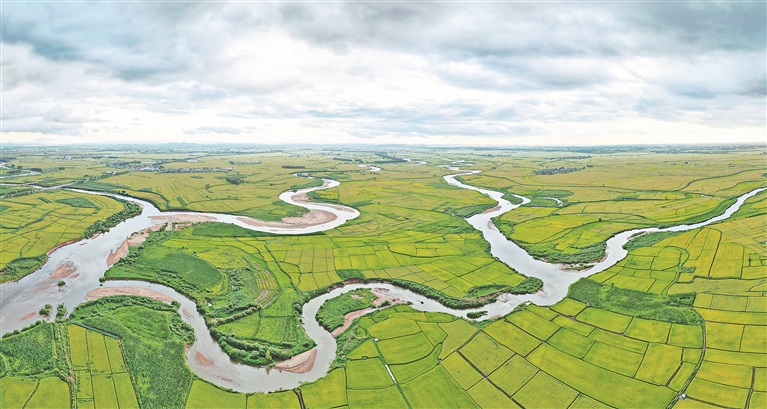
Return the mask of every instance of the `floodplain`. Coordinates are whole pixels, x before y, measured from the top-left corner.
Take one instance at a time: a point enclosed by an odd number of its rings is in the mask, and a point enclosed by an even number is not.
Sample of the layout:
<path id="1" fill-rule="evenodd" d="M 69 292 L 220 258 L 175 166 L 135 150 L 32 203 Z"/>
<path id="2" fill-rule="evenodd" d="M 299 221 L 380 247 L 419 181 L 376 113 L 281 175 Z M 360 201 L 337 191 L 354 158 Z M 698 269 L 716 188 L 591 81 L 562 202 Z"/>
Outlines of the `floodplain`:
<path id="1" fill-rule="evenodd" d="M 121 161 L 92 159 L 99 154 L 82 150 L 64 165 L 52 155 L 19 151 L 13 163 L 44 170 L 40 174 L 17 177 L 18 187 L 2 199 L 3 276 L 15 281 L 28 272 L 14 275 L 6 266 L 13 260 L 38 257 L 63 242 L 84 237 L 88 226 L 127 209 L 119 200 L 60 188 L 22 194 L 25 184 L 62 184 L 146 199 L 162 210 L 186 210 L 234 214 L 272 221 L 303 214 L 307 210 L 278 200 L 283 191 L 316 185 L 318 179 L 298 178 L 295 173 L 341 181 L 338 187 L 312 192 L 307 199 L 355 207 L 361 215 L 334 229 L 305 235 L 273 235 L 222 223 L 177 223 L 155 231 L 106 271 L 105 280 L 138 280 L 163 284 L 194 300 L 212 336 L 234 361 L 266 367 L 313 349 L 316 344 L 300 323 L 302 306 L 309 300 L 345 283 L 382 281 L 410 289 L 454 308 L 480 307 L 504 293 L 539 291 L 524 274 L 495 259 L 483 237 L 463 219 L 494 207 L 496 202 L 481 194 L 447 185 L 441 177 L 455 172 L 447 167 L 482 170 L 461 179 L 468 184 L 533 199 L 493 221 L 499 230 L 533 256 L 562 266 L 562 274 L 575 274 L 604 257 L 604 242 L 616 233 L 640 227 L 692 224 L 718 215 L 740 195 L 767 185 L 763 149 L 691 149 L 680 152 L 622 148 L 573 152 L 546 150 L 449 150 L 294 152 L 112 152 Z M 767 398 L 767 192 L 753 196 L 729 219 L 686 232 L 643 235 L 627 243 L 628 255 L 612 267 L 572 284 L 567 297 L 547 308 L 523 302 L 512 313 L 474 320 L 418 310 L 418 305 L 372 306 L 368 293 L 346 293 L 320 310 L 327 330 L 337 329 L 345 314 L 362 308 L 372 311 L 353 320 L 336 338 L 337 354 L 327 375 L 299 387 L 265 394 L 232 392 L 197 377 L 186 364 L 185 348 L 194 341 L 194 333 L 175 304 L 134 296 L 112 296 L 82 303 L 59 321 L 42 321 L 0 339 L 0 401 L 3 407 L 233 407 L 360 408 L 364 407 L 457 408 L 479 407 L 566 408 L 764 407 Z M 158 171 L 144 171 L 121 163 L 153 162 Z M 562 167 L 580 170 L 564 173 L 544 171 Z M 197 169 L 163 173 L 162 169 Z"/>

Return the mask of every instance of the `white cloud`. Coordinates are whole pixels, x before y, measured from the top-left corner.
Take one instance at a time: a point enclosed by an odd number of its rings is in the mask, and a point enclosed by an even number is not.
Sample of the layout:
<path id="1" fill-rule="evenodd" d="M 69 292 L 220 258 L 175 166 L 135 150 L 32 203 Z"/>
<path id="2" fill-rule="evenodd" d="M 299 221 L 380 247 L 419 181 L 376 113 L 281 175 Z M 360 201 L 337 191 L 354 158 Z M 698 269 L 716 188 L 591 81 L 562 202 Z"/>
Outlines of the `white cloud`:
<path id="1" fill-rule="evenodd" d="M 765 76 L 764 15 L 753 14 L 765 5 L 657 5 L 644 9 L 633 5 L 361 4 L 310 5 L 290 4 L 66 4 L 48 5 L 16 3 L 5 7 L 3 53 L 3 141 L 29 143 L 180 142 L 329 143 L 510 144 L 580 144 L 765 141 Z M 98 25 L 85 24 L 95 16 L 101 16 Z"/>

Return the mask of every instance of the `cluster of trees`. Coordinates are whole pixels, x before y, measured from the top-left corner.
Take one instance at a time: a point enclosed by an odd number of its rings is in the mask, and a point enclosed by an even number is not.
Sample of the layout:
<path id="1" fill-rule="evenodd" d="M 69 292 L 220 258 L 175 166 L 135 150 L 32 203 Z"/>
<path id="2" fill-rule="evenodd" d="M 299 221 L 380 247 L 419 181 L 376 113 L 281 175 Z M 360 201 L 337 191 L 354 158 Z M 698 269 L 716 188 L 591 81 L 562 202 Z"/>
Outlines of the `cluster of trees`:
<path id="1" fill-rule="evenodd" d="M 568 297 L 601 309 L 637 317 L 674 323 L 692 325 L 701 325 L 702 320 L 699 314 L 691 308 L 695 297 L 695 293 L 684 293 L 669 295 L 653 294 L 635 290 L 619 288 L 612 285 L 605 285 L 585 278 L 581 278 L 571 286 L 568 292 Z"/>
<path id="2" fill-rule="evenodd" d="M 0 283 L 17 280 L 39 269 L 48 259 L 47 255 L 44 254 L 39 256 L 18 258 L 11 261 L 0 271 Z"/>
<path id="3" fill-rule="evenodd" d="M 478 311 L 474 312 L 471 312 L 467 313 L 467 317 L 471 319 L 476 319 L 481 317 L 485 315 L 487 315 L 487 311 Z"/>
<path id="4" fill-rule="evenodd" d="M 123 203 L 124 209 L 121 211 L 110 216 L 105 220 L 98 220 L 86 229 L 85 234 L 86 237 L 91 237 L 99 233 L 106 232 L 110 230 L 113 227 L 125 220 L 141 214 L 142 210 L 140 206 L 134 203 L 119 199 L 115 199 Z"/>
<path id="5" fill-rule="evenodd" d="M 284 345 L 285 349 L 260 343 L 255 343 L 244 341 L 230 334 L 224 333 L 215 328 L 211 328 L 211 335 L 219 344 L 224 352 L 233 359 L 246 364 L 257 366 L 261 366 L 268 365 L 276 361 L 280 361 L 288 359 L 296 354 L 295 348 L 308 349 L 313 346 L 313 341 L 307 340 L 298 346 Z"/>
<path id="6" fill-rule="evenodd" d="M 568 173 L 577 171 L 585 169 L 585 167 L 575 168 L 560 167 L 558 168 L 551 168 L 536 170 L 534 170 L 534 174 L 539 175 L 546 175 L 557 174 Z"/>

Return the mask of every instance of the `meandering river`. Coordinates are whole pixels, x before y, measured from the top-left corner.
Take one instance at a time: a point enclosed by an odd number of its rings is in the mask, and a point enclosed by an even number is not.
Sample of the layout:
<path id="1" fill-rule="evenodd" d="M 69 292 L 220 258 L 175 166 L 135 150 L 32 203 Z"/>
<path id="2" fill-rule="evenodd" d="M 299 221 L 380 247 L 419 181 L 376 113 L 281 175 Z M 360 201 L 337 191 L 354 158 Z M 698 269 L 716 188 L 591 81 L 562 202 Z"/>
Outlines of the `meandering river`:
<path id="1" fill-rule="evenodd" d="M 234 224 L 245 228 L 277 234 L 302 234 L 332 229 L 360 215 L 357 210 L 346 206 L 306 202 L 304 194 L 315 190 L 331 188 L 339 185 L 338 181 L 324 180 L 323 186 L 284 192 L 279 199 L 308 209 L 331 213 L 335 217 L 302 227 L 283 226 L 278 223 L 265 223 L 233 215 L 192 212 L 161 212 L 149 202 L 117 195 L 80 191 L 85 193 L 109 195 L 140 204 L 144 208 L 141 214 L 119 224 L 106 233 L 60 247 L 51 253 L 48 261 L 42 268 L 18 281 L 0 285 L 0 332 L 4 333 L 27 326 L 38 318 L 33 314 L 45 304 L 65 304 L 69 312 L 83 302 L 88 292 L 100 287 L 98 279 L 107 271 L 106 257 L 135 232 L 156 225 L 159 217 L 181 219 L 189 217 Z M 318 379 L 326 374 L 336 353 L 336 343 L 333 337 L 319 325 L 314 316 L 324 301 L 357 288 L 385 288 L 395 297 L 412 302 L 415 310 L 443 312 L 463 317 L 472 310 L 454 310 L 413 292 L 387 284 L 349 284 L 310 300 L 303 308 L 302 319 L 306 332 L 317 344 L 317 355 L 312 369 L 304 374 L 258 368 L 232 362 L 211 337 L 203 319 L 197 312 L 194 302 L 166 286 L 138 281 L 107 281 L 102 287 L 136 287 L 149 289 L 169 296 L 182 304 L 178 312 L 194 329 L 196 340 L 187 350 L 187 364 L 197 375 L 215 384 L 242 392 L 266 392 L 294 388 L 301 383 Z M 607 257 L 589 269 L 581 272 L 563 271 L 556 265 L 534 259 L 521 248 L 504 237 L 492 223 L 491 219 L 519 207 L 502 198 L 503 193 L 475 187 L 459 182 L 456 177 L 474 174 L 480 171 L 468 171 L 443 177 L 451 185 L 477 191 L 497 201 L 498 207 L 489 212 L 470 217 L 466 220 L 480 232 L 490 244 L 492 254 L 521 274 L 541 278 L 545 284 L 542 292 L 529 295 L 504 295 L 497 301 L 477 310 L 486 310 L 489 317 L 506 314 L 521 302 L 530 301 L 540 305 L 552 305 L 564 297 L 570 284 L 580 278 L 605 270 L 625 257 L 627 252 L 622 246 L 635 234 L 646 232 L 691 230 L 730 217 L 749 198 L 767 188 L 756 189 L 743 195 L 721 215 L 700 223 L 661 229 L 640 229 L 619 233 L 607 241 Z M 57 276 L 56 271 L 64 264 L 75 270 L 63 278 Z M 59 279 L 65 279 L 66 285 L 62 288 L 57 286 Z M 528 198 L 517 196 L 524 203 L 530 202 Z M 202 361 L 197 359 L 198 353 L 206 358 Z"/>

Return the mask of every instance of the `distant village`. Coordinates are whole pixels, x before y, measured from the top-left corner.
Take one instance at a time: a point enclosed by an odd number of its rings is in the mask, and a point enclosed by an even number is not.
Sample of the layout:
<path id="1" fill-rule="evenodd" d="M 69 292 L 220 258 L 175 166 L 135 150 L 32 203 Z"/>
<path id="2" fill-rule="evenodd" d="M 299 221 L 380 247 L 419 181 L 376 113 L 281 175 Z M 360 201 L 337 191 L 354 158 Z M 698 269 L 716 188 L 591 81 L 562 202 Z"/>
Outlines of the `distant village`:
<path id="1" fill-rule="evenodd" d="M 110 168 L 125 169 L 132 172 L 147 172 L 170 173 L 191 173 L 214 172 L 230 172 L 235 169 L 232 167 L 198 167 L 176 168 L 167 168 L 160 164 L 165 162 L 139 162 L 135 161 L 131 162 L 126 162 L 112 161 L 105 164 Z M 196 160 L 190 160 L 187 162 L 196 162 Z"/>

